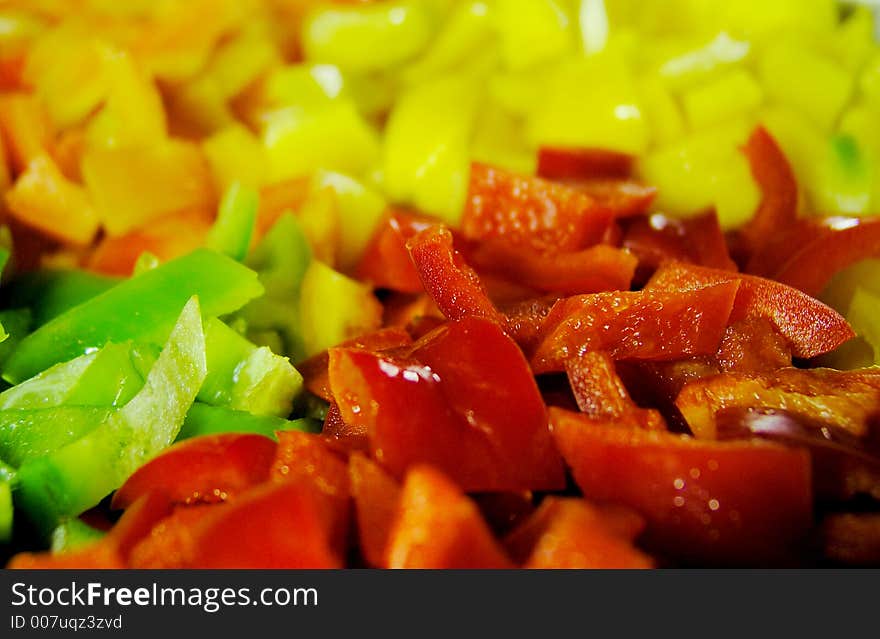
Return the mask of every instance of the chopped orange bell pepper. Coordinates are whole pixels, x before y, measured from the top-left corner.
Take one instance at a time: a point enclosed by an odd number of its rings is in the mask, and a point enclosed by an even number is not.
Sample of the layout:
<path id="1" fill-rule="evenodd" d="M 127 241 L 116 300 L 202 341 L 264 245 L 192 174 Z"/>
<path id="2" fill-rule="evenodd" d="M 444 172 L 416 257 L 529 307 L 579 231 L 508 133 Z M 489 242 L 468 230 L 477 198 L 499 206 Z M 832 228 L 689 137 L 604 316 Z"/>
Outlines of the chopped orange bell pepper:
<path id="1" fill-rule="evenodd" d="M 41 155 L 32 159 L 11 190 L 6 193 L 6 202 L 12 215 L 22 222 L 64 243 L 82 246 L 90 243 L 98 229 L 99 220 L 86 192 L 81 186 L 70 181 L 63 176 L 53 160 L 48 155 Z"/>
<path id="2" fill-rule="evenodd" d="M 33 159 L 46 154 L 51 144 L 53 133 L 46 111 L 37 98 L 23 93 L 13 93 L 0 96 L 0 132 L 3 136 L 12 166 L 16 172 L 23 172 Z"/>

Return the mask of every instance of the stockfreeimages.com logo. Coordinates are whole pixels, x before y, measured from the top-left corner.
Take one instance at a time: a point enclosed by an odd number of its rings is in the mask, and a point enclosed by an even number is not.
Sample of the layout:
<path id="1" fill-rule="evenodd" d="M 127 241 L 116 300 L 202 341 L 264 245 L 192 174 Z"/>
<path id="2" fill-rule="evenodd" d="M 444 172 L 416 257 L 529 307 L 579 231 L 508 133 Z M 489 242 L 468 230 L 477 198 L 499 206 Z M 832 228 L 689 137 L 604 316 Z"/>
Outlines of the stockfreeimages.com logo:
<path id="1" fill-rule="evenodd" d="M 159 607 L 168 606 L 197 607 L 209 613 L 215 613 L 223 607 L 244 606 L 305 606 L 318 607 L 318 590 L 312 587 L 264 588 L 254 594 L 250 588 L 214 587 L 167 587 L 152 583 L 150 587 L 110 587 L 97 582 L 79 584 L 74 581 L 68 585 L 57 587 L 39 587 L 19 582 L 12 585 L 12 606 L 45 607 L 57 606 L 68 607 L 121 606 Z"/>

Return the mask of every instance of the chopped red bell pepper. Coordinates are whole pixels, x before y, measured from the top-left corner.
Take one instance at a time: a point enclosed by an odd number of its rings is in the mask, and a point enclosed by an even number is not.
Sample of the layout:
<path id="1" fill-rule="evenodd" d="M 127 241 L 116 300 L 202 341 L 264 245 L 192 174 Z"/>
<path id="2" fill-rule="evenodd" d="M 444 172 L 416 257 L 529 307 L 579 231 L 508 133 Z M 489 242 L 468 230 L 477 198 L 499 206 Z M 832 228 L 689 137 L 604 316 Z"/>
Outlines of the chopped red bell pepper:
<path id="1" fill-rule="evenodd" d="M 328 532 L 329 545 L 340 557 L 344 553 L 349 523 L 349 506 L 350 490 L 348 464 L 331 449 L 321 435 L 290 431 L 277 432 L 278 440 L 277 454 L 271 468 L 271 477 L 276 481 L 292 481 L 307 487 L 315 493 L 315 504 Z"/>
<path id="2" fill-rule="evenodd" d="M 638 218 L 629 222 L 623 237 L 622 246 L 629 249 L 638 257 L 640 266 L 651 273 L 665 261 L 682 261 L 725 270 L 736 271 L 737 267 L 729 255 L 726 241 L 714 212 L 709 212 L 692 218 L 677 220 L 658 213 L 645 218 Z"/>
<path id="3" fill-rule="evenodd" d="M 159 490 L 164 492 L 171 503 L 212 503 L 222 501 L 252 486 L 266 481 L 276 452 L 276 443 L 263 435 L 228 433 L 191 438 L 174 445 L 135 471 L 114 495 L 112 504 L 114 508 L 126 508 L 150 491 Z"/>
<path id="4" fill-rule="evenodd" d="M 700 438 L 713 439 L 716 435 L 716 414 L 721 410 L 737 408 L 764 409 L 780 409 L 809 420 L 829 423 L 859 438 L 869 438 L 880 399 L 880 370 L 872 368 L 848 371 L 818 368 L 808 369 L 786 368 L 764 374 L 731 372 L 689 382 L 681 391 L 676 402 L 693 433 Z"/>
<path id="5" fill-rule="evenodd" d="M 776 142 L 763 126 L 758 126 L 751 135 L 743 149 L 749 161 L 751 172 L 762 192 L 762 198 L 758 209 L 752 218 L 740 231 L 751 254 L 759 253 L 769 239 L 788 229 L 797 220 L 797 184 L 789 162 Z"/>
<path id="6" fill-rule="evenodd" d="M 428 463 L 442 470 L 468 491 L 503 491 L 557 489 L 564 487 L 563 469 L 547 428 L 545 408 L 534 379 L 518 346 L 495 324 L 484 319 L 470 318 L 442 326 L 416 343 L 408 354 L 391 357 L 352 349 L 332 349 L 330 355 L 330 382 L 345 422 L 366 428 L 373 456 L 395 475 L 401 478 L 412 464 Z"/>
<path id="7" fill-rule="evenodd" d="M 399 509 L 401 488 L 397 481 L 378 465 L 359 452 L 350 456 L 349 467 L 352 494 L 354 498 L 359 539 L 362 553 L 367 563 L 375 567 L 386 567 L 387 554 L 386 552 L 393 524 Z"/>
<path id="8" fill-rule="evenodd" d="M 647 290 L 636 292 L 612 292 L 572 297 L 558 301 L 544 322 L 542 339 L 531 359 L 532 369 L 538 373 L 564 370 L 566 360 L 581 353 L 599 350 L 608 352 L 614 359 L 668 360 L 697 355 L 711 354 L 716 351 L 730 314 L 739 284 L 735 281 L 704 288 L 673 292 L 658 290 Z"/>
<path id="9" fill-rule="evenodd" d="M 763 373 L 777 370 L 792 365 L 791 347 L 788 341 L 767 318 L 759 317 L 747 317 L 730 324 L 726 330 L 714 359 L 721 371 L 734 371 L 752 373 Z"/>
<path id="10" fill-rule="evenodd" d="M 256 487 L 234 501 L 220 507 L 200 521 L 194 531 L 193 550 L 188 567 L 215 569 L 309 569 L 342 567 L 342 559 L 334 550 L 332 540 L 333 531 L 329 529 L 324 510 L 313 487 L 302 481 L 268 482 Z"/>
<path id="11" fill-rule="evenodd" d="M 553 408 L 549 409 L 555 437 L 586 498 L 632 507 L 647 519 L 645 545 L 681 561 L 717 564 L 787 560 L 812 527 L 811 466 L 809 452 L 758 441 L 708 442 L 664 432 L 598 426 L 580 414 Z"/>
<path id="12" fill-rule="evenodd" d="M 629 289 L 638 261 L 636 257 L 628 251 L 604 245 L 597 245 L 580 251 L 553 255 L 495 240 L 489 240 L 476 244 L 467 251 L 468 261 L 479 271 L 494 274 L 541 292 L 555 292 L 569 295 L 612 290 Z"/>
<path id="13" fill-rule="evenodd" d="M 539 343 L 544 323 L 553 307 L 560 298 L 556 296 L 546 296 L 504 306 L 502 309 L 507 319 L 506 324 L 508 334 L 527 352 L 531 352 Z"/>
<path id="14" fill-rule="evenodd" d="M 809 358 L 831 351 L 854 336 L 852 329 L 841 315 L 829 307 L 799 290 L 778 282 L 758 277 L 679 263 L 668 263 L 660 268 L 647 285 L 646 290 L 661 291 L 673 291 L 696 290 L 701 287 L 727 282 L 739 282 L 739 288 L 730 318 L 733 322 L 749 317 L 763 317 L 771 321 L 778 331 L 790 342 L 794 356 L 804 358 Z"/>
<path id="15" fill-rule="evenodd" d="M 604 149 L 586 148 L 568 148 L 543 146 L 538 150 L 537 175 L 550 180 L 572 180 L 598 178 L 627 178 L 632 175 L 635 159 L 632 155 Z"/>
<path id="16" fill-rule="evenodd" d="M 444 227 L 436 226 L 420 232 L 408 241 L 407 246 L 425 289 L 436 303 L 446 317 L 453 320 L 471 316 L 485 318 L 502 325 L 505 320 L 489 298 L 477 274 L 465 262 L 461 255 L 454 247 L 452 233 Z"/>
<path id="17" fill-rule="evenodd" d="M 526 245 L 540 251 L 563 252 L 577 250 L 596 243 L 601 240 L 613 217 L 612 210 L 600 206 L 589 196 L 575 188 L 534 177 L 517 175 L 492 167 L 475 163 L 471 168 L 469 192 L 462 220 L 462 230 L 467 239 L 478 240 L 492 238 L 501 239 L 516 245 Z"/>
<path id="18" fill-rule="evenodd" d="M 221 504 L 201 504 L 193 506 L 177 506 L 170 515 L 158 521 L 149 533 L 134 546 L 128 560 L 128 567 L 135 569 L 178 569 L 192 564 L 196 540 L 195 533 L 201 521 L 225 506 Z"/>
<path id="19" fill-rule="evenodd" d="M 804 245 L 773 272 L 773 278 L 808 294 L 815 296 L 821 293 L 836 273 L 864 259 L 880 256 L 880 219 L 840 218 L 831 217 L 823 220 L 813 232 L 814 239 Z"/>
<path id="20" fill-rule="evenodd" d="M 380 226 L 365 251 L 358 265 L 356 272 L 359 279 L 371 282 L 374 286 L 402 292 L 417 293 L 423 290 L 422 282 L 409 254 L 406 244 L 411 237 L 428 228 L 437 224 L 435 220 L 404 211 L 392 211 L 385 223 Z"/>
<path id="21" fill-rule="evenodd" d="M 633 401 L 616 371 L 613 359 L 608 354 L 600 352 L 587 352 L 567 360 L 565 366 L 569 382 L 580 411 L 593 418 L 619 424 L 627 424 L 636 427 L 665 430 L 664 420 L 657 411 L 638 407 Z"/>
<path id="22" fill-rule="evenodd" d="M 644 520 L 632 511 L 604 511 L 581 499 L 548 497 L 531 517 L 505 539 L 505 545 L 514 557 L 519 559 L 525 568 L 542 569 L 646 569 L 654 566 L 653 560 L 631 544 L 644 527 Z"/>
<path id="23" fill-rule="evenodd" d="M 631 180 L 609 179 L 591 179 L 567 183 L 595 200 L 598 206 L 611 211 L 615 219 L 625 218 L 643 215 L 648 211 L 657 194 L 657 188 Z"/>
<path id="24" fill-rule="evenodd" d="M 303 375 L 305 388 L 315 395 L 329 402 L 333 401 L 328 375 L 329 357 L 327 351 L 323 351 L 297 365 L 297 370 Z M 357 348 L 374 352 L 379 352 L 407 345 L 412 343 L 412 339 L 408 332 L 402 328 L 396 327 L 391 327 L 362 335 L 339 345 L 341 347 Z"/>
<path id="25" fill-rule="evenodd" d="M 512 564 L 492 535 L 475 504 L 468 499 L 455 484 L 435 469 L 425 466 L 417 466 L 408 472 L 401 494 L 399 511 L 389 539 L 387 551 L 387 565 L 391 568 L 450 569 L 489 569 L 512 568 Z"/>

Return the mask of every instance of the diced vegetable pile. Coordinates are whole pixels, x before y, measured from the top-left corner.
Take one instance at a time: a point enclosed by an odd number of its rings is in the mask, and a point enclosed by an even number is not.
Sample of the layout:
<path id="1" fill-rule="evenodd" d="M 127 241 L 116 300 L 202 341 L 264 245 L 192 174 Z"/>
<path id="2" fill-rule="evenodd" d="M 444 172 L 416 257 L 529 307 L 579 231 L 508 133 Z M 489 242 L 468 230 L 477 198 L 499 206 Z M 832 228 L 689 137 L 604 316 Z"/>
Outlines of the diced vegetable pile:
<path id="1" fill-rule="evenodd" d="M 880 53 L 871 12 L 832 1 L 400 0 L 315 2 L 302 0 L 12 1 L 0 8 L 0 537 L 1 552 L 11 568 L 644 568 L 669 566 L 880 565 L 880 216 L 880 80 Z"/>

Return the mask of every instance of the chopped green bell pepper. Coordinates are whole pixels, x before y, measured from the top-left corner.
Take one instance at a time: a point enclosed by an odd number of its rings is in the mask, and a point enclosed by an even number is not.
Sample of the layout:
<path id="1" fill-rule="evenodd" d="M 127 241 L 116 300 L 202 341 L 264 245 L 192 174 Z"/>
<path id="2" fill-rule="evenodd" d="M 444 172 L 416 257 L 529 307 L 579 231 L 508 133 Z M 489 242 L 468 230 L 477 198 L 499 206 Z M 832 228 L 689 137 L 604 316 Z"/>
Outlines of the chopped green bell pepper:
<path id="1" fill-rule="evenodd" d="M 120 406 L 125 404 L 140 390 L 149 371 L 155 362 L 159 349 L 151 344 L 134 344 L 130 342 L 122 344 L 109 343 L 99 350 L 56 365 L 0 394 L 0 410 L 15 409 L 37 409 L 63 405 L 82 406 Z"/>
<path id="2" fill-rule="evenodd" d="M 24 462 L 19 470 L 19 499 L 21 506 L 39 530 L 48 535 L 60 522 L 93 506 L 125 481 L 131 473 L 174 441 L 194 400 L 206 377 L 205 341 L 198 301 L 195 296 L 185 305 L 141 391 L 122 408 L 112 412 L 109 418 L 88 434 L 49 455 Z"/>
<path id="3" fill-rule="evenodd" d="M 50 548 L 53 553 L 62 553 L 78 549 L 96 542 L 103 538 L 106 533 L 87 524 L 77 517 L 65 521 L 60 524 L 52 531 Z"/>
<path id="4" fill-rule="evenodd" d="M 16 409 L 0 411 L 0 457 L 13 466 L 19 466 L 29 460 L 45 456 L 76 441 L 94 430 L 108 419 L 115 410 L 108 408 L 77 406 L 56 406 L 56 407 L 26 410 Z"/>
<path id="5" fill-rule="evenodd" d="M 259 202 L 259 195 L 255 190 L 244 186 L 238 182 L 234 182 L 227 189 L 220 204 L 217 218 L 206 240 L 207 246 L 240 262 L 246 257 L 254 230 Z"/>
<path id="6" fill-rule="evenodd" d="M 292 420 L 266 415 L 254 415 L 250 413 L 196 402 L 190 409 L 183 426 L 178 436 L 178 440 L 204 435 L 232 432 L 237 433 L 252 433 L 274 438 L 275 431 L 295 430 L 312 433 L 320 433 L 323 424 L 318 420 L 307 418 Z"/>
<path id="7" fill-rule="evenodd" d="M 198 396 L 200 401 L 217 406 L 223 406 L 256 414 L 284 417 L 290 414 L 294 400 L 302 388 L 302 377 L 286 358 L 275 354 L 266 347 L 258 347 L 220 321 L 213 318 L 206 323 L 207 376 Z"/>
<path id="8" fill-rule="evenodd" d="M 0 481 L 0 544 L 8 543 L 12 538 L 14 518 L 14 509 L 11 484 L 7 481 Z"/>
<path id="9" fill-rule="evenodd" d="M 297 362 L 304 357 L 303 339 L 299 319 L 299 298 L 302 281 L 312 259 L 311 248 L 297 220 L 292 214 L 284 214 L 273 226 L 247 259 L 245 264 L 257 271 L 261 284 L 265 287 L 266 294 L 250 302 L 236 316 L 246 321 L 248 337 L 253 341 L 263 342 L 259 336 L 274 330 L 281 337 L 283 348 L 275 351 L 287 355 Z"/>
<path id="10" fill-rule="evenodd" d="M 210 317 L 233 312 L 264 291 L 255 273 L 225 256 L 206 249 L 201 249 L 123 282 L 56 317 L 23 340 L 7 361 L 3 371 L 3 378 L 12 383 L 18 383 L 59 362 L 71 359 L 111 341 L 119 342 L 132 339 L 163 343 L 181 308 L 190 297 L 198 295 L 205 316 Z"/>
<path id="11" fill-rule="evenodd" d="M 12 309 L 0 311 L 0 321 L 7 336 L 0 344 L 0 366 L 6 361 L 24 337 L 28 334 L 31 329 L 32 323 L 32 314 L 30 309 L 26 308 Z"/>
<path id="12" fill-rule="evenodd" d="M 8 305 L 12 307 L 29 307 L 33 315 L 33 326 L 37 328 L 74 307 L 106 291 L 119 283 L 120 279 L 78 270 L 41 270 L 22 274 L 11 281 L 4 292 L 4 298 L 8 300 Z"/>

